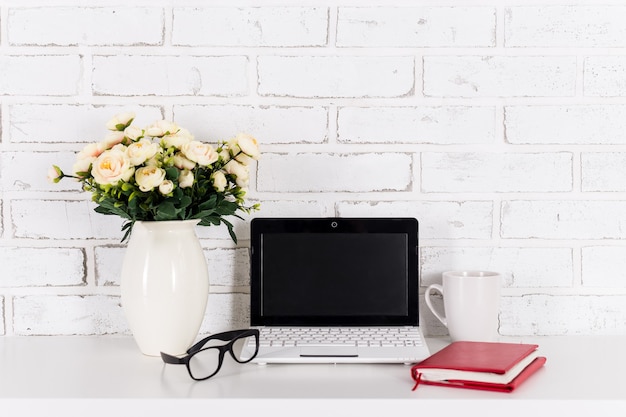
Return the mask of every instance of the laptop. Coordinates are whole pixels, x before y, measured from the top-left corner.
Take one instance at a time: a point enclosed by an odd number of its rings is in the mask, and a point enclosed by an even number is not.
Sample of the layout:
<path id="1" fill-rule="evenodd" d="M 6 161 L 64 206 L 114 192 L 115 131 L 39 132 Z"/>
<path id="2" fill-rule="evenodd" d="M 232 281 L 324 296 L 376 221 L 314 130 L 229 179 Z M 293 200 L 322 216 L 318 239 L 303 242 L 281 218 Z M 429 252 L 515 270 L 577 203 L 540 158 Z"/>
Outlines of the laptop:
<path id="1" fill-rule="evenodd" d="M 260 350 L 253 361 L 261 364 L 276 363 L 415 363 L 431 356 L 419 326 L 418 283 L 418 221 L 413 218 L 253 218 L 251 222 L 251 327 L 260 329 Z"/>

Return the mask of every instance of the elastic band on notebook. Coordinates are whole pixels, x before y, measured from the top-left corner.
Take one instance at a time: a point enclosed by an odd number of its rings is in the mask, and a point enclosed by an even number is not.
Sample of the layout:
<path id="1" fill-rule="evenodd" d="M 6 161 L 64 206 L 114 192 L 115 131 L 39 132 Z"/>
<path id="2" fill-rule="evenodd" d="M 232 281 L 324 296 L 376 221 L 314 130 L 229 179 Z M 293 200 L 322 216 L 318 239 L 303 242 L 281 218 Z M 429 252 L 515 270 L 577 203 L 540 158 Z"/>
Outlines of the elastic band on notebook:
<path id="1" fill-rule="evenodd" d="M 416 382 L 412 390 L 413 391 L 415 391 L 420 383 L 422 375 L 418 370 L 413 376 L 413 377 Z"/>

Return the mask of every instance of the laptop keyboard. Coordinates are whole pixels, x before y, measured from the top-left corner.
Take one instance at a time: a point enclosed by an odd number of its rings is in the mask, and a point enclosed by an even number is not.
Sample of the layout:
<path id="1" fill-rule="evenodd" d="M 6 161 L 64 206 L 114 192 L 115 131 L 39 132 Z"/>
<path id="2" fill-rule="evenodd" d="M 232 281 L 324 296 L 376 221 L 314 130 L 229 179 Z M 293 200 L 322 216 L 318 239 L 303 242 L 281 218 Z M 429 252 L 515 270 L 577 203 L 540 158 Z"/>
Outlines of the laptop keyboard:
<path id="1" fill-rule="evenodd" d="M 418 346 L 423 344 L 419 331 L 411 327 L 370 328 L 364 327 L 326 327 L 322 328 L 308 327 L 304 328 L 284 327 L 264 327 L 260 329 L 260 346 L 282 347 L 305 346 L 309 347 L 338 346 L 383 347 Z"/>

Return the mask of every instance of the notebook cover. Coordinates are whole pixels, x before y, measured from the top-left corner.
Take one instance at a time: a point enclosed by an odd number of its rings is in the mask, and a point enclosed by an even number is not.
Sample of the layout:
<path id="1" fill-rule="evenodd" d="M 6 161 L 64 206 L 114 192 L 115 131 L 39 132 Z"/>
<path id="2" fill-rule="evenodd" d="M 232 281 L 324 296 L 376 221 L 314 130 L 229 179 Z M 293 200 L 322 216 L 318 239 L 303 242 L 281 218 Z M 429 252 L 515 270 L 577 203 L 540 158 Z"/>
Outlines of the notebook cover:
<path id="1" fill-rule="evenodd" d="M 504 374 L 522 359 L 537 349 L 539 345 L 533 344 L 505 343 L 495 342 L 480 342 L 458 341 L 452 343 L 423 361 L 417 364 L 412 367 L 412 373 L 419 371 L 421 369 L 449 369 L 465 371 L 484 372 L 500 374 Z"/>
<path id="2" fill-rule="evenodd" d="M 422 380 L 417 383 L 414 388 L 419 384 L 451 387 L 503 392 L 511 392 L 521 384 L 544 365 L 546 361 L 546 357 L 537 357 L 534 361 L 529 364 L 521 373 L 510 382 L 506 384 L 501 384 L 487 383 L 472 381 L 450 380 L 446 382 L 442 381 L 432 381 Z"/>

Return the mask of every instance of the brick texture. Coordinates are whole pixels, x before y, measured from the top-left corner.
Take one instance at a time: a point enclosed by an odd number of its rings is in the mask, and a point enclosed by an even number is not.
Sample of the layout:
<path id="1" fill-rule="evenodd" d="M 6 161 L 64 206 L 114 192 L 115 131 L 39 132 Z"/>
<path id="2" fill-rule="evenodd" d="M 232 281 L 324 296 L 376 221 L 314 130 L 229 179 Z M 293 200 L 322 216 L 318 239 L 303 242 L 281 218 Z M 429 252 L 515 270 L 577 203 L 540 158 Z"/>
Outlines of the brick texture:
<path id="1" fill-rule="evenodd" d="M 494 107 L 446 106 L 429 107 L 425 106 L 410 107 L 343 107 L 338 109 L 338 140 L 343 143 L 372 143 L 395 144 L 399 143 L 450 144 L 481 144 L 493 143 L 495 136 L 495 111 Z"/>
<path id="2" fill-rule="evenodd" d="M 77 55 L 46 55 L 43 48 L 38 55 L 12 55 L 6 54 L 0 55 L 0 65 L 3 75 L 0 79 L 0 96 L 24 95 L 29 96 L 71 96 L 79 93 L 79 83 L 81 75 L 81 58 Z"/>
<path id="3" fill-rule="evenodd" d="M 576 6 L 568 5 L 548 6 L 538 5 L 534 6 L 510 7 L 505 10 L 505 46 L 511 47 L 626 47 L 626 29 L 622 23 L 626 17 L 626 6 L 596 6 L 582 5 Z"/>
<path id="4" fill-rule="evenodd" d="M 106 133 L 103 121 L 108 120 L 114 114 L 132 111 L 136 112 L 136 122 L 141 125 L 147 125 L 163 117 L 163 112 L 160 106 L 91 105 L 69 104 L 23 104 L 17 103 L 8 105 L 7 117 L 10 122 L 9 126 L 3 137 L 7 142 L 18 143 L 57 144 L 62 143 L 79 144 L 99 141 L 103 139 Z"/>
<path id="5" fill-rule="evenodd" d="M 536 191 L 540 192 L 563 191 L 570 191 L 572 187 L 572 155 L 568 153 L 562 153 L 552 154 L 547 152 L 534 154 L 524 153 L 505 154 L 495 153 L 438 153 L 424 152 L 421 160 L 422 176 L 422 191 L 427 192 L 463 192 L 467 191 L 482 192 L 523 192 Z"/>
<path id="6" fill-rule="evenodd" d="M 425 56 L 423 61 L 424 69 L 424 92 L 425 96 L 442 97 L 566 97 L 575 95 L 576 77 L 576 57 L 560 56 Z"/>
<path id="7" fill-rule="evenodd" d="M 196 228 L 208 263 L 211 288 L 202 334 L 249 325 L 249 224 L 251 217 L 407 216 L 419 219 L 420 294 L 447 269 L 491 269 L 504 274 L 500 320 L 501 335 L 624 334 L 626 295 L 625 256 L 626 226 L 626 6 L 614 3 L 535 1 L 531 4 L 493 1 L 414 4 L 399 0 L 374 3 L 339 0 L 325 4 L 299 0 L 272 4 L 243 0 L 234 5 L 183 0 L 167 5 L 163 2 L 132 4 L 70 0 L 0 1 L 0 336 L 129 334 L 120 299 L 120 271 L 127 244 L 121 243 L 123 219 L 96 214 L 89 196 L 72 180 L 52 185 L 45 177 L 52 163 L 70 172 L 77 151 L 107 135 L 105 124 L 114 114 L 134 110 L 139 126 L 170 118 L 191 131 L 198 140 L 216 143 L 245 131 L 258 139 L 262 154 L 251 170 L 248 200 L 261 204 L 261 212 L 232 219 L 239 242 L 233 243 L 224 226 Z M 419 314 L 426 334 L 445 335 L 446 330 L 422 303 Z"/>
<path id="8" fill-rule="evenodd" d="M 322 46 L 327 43 L 328 25 L 328 9 L 323 7 L 215 7 L 197 8 L 185 7 L 187 8 L 174 8 L 173 15 L 172 43 L 176 45 L 195 46 L 250 46 L 273 47 L 299 47 Z"/>
<path id="9" fill-rule="evenodd" d="M 363 47 L 449 47 L 455 46 L 472 47 L 495 47 L 495 9 L 491 7 L 340 7 L 338 11 L 337 34 L 337 45 L 344 47 L 348 46 Z"/>
<path id="10" fill-rule="evenodd" d="M 28 8 L 10 8 L 8 17 L 9 35 L 9 45 L 18 45 L 44 46 L 53 45 L 68 46 L 79 45 L 117 45 L 121 46 L 140 45 L 161 45 L 163 40 L 164 11 L 160 8 L 117 7 L 32 7 Z"/>
<path id="11" fill-rule="evenodd" d="M 373 191 L 392 190 L 399 191 L 409 190 L 411 183 L 411 156 L 404 154 L 385 154 L 381 153 L 371 154 L 265 154 L 258 170 L 258 191 L 302 192 Z M 386 167 L 384 173 L 374 168 L 382 165 Z M 284 174 L 298 172 L 297 176 Z"/>
<path id="12" fill-rule="evenodd" d="M 362 56 L 263 56 L 258 58 L 258 67 L 259 79 L 258 94 L 265 96 L 317 98 L 346 97 L 360 98 L 373 97 L 401 97 L 411 93 L 414 87 L 414 58 L 409 56 L 382 56 L 378 57 Z"/>
<path id="13" fill-rule="evenodd" d="M 184 56 L 168 56 L 106 55 L 108 56 L 93 56 L 93 95 L 130 96 L 142 95 L 173 96 L 199 95 L 204 96 L 240 96 L 247 93 L 248 61 L 246 57 L 238 56 Z"/>

